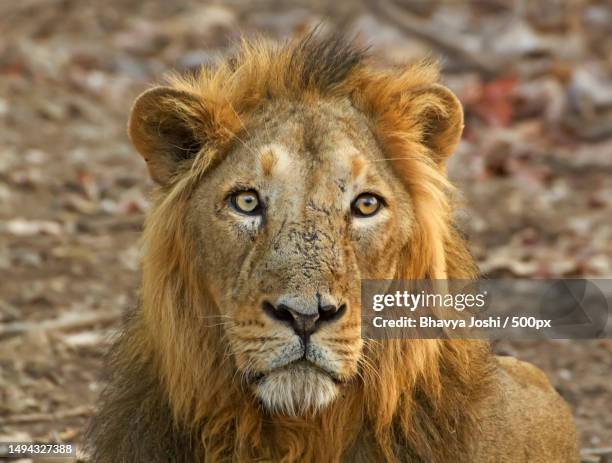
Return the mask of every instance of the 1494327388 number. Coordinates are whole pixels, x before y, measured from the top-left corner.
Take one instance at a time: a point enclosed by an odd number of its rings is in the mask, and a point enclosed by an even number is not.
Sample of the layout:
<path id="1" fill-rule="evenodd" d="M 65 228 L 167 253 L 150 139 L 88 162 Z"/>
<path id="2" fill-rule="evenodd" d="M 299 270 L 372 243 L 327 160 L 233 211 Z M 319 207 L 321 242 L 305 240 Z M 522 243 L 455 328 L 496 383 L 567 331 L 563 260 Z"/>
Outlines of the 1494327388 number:
<path id="1" fill-rule="evenodd" d="M 24 442 L 0 442 L 0 457 L 8 457 L 12 458 L 31 457 L 41 458 L 46 457 L 67 457 L 76 455 L 76 447 L 74 444 L 58 443 L 46 443 Z"/>

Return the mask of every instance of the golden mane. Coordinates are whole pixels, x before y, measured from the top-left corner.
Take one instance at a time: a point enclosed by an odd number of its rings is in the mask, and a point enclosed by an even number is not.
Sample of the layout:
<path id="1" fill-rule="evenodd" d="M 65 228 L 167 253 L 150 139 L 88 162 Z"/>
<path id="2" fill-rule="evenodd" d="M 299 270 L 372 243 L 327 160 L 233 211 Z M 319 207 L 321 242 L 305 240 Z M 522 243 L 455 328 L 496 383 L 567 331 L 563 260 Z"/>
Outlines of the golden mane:
<path id="1" fill-rule="evenodd" d="M 472 411 L 488 385 L 488 348 L 481 342 L 432 340 L 366 342 L 360 378 L 347 386 L 346 394 L 314 417 L 267 417 L 241 383 L 228 356 L 218 309 L 206 294 L 206 277 L 197 273 L 195 241 L 185 213 L 193 187 L 218 162 L 249 124 L 249 118 L 270 99 L 290 99 L 308 104 L 319 99 L 347 98 L 370 119 L 372 132 L 412 198 L 416 214 L 415 227 L 396 278 L 474 278 L 475 267 L 452 223 L 453 190 L 444 173 L 444 154 L 428 145 L 428 118 L 446 116 L 445 94 L 420 91 L 436 85 L 440 76 L 436 65 L 424 61 L 398 69 L 377 69 L 363 51 L 335 37 L 322 39 L 313 35 L 282 46 L 264 41 L 244 42 L 235 56 L 189 77 L 171 76 L 170 83 L 175 89 L 193 94 L 200 104 L 181 107 L 187 121 L 196 119 L 206 125 L 206 137 L 195 161 L 174 177 L 172 183 L 158 188 L 145 224 L 141 308 L 129 326 L 121 357 L 115 360 L 117 369 L 132 368 L 133 363 L 151 364 L 149 373 L 158 379 L 175 425 L 189 435 L 192 442 L 199 442 L 208 462 L 227 461 L 336 462 L 367 426 L 371 431 L 368 438 L 372 461 L 399 461 L 398 447 L 411 448 L 412 455 L 402 455 L 401 461 L 459 461 L 475 418 Z M 210 323 L 195 323 L 205 307 Z M 457 127 L 448 127 L 449 138 Z"/>

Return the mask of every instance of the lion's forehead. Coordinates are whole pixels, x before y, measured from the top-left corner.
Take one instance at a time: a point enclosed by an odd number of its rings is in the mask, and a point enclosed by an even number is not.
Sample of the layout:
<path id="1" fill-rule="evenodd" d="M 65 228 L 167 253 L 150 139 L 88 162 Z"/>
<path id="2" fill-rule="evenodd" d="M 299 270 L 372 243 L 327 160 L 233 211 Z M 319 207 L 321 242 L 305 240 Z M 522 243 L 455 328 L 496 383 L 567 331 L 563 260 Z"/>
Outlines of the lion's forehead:
<path id="1" fill-rule="evenodd" d="M 281 193 L 298 207 L 302 209 L 314 203 L 322 207 L 331 207 L 335 204 L 345 204 L 360 184 L 381 182 L 380 174 L 387 175 L 380 150 L 368 128 L 364 117 L 350 106 L 321 102 L 310 106 L 277 102 L 251 121 L 251 126 L 246 128 L 244 141 L 238 144 L 231 157 L 238 173 Z"/>
<path id="2" fill-rule="evenodd" d="M 336 144 L 316 153 L 318 159 L 314 162 L 306 156 L 303 150 L 292 144 L 286 144 L 274 142 L 257 147 L 259 158 L 255 165 L 254 175 L 264 183 L 269 194 L 273 196 L 275 192 L 288 202 L 288 206 L 302 211 L 322 209 L 331 210 L 335 206 L 349 200 L 353 184 L 360 179 L 353 176 L 354 170 L 351 166 L 355 162 L 363 163 L 359 153 L 349 140 L 339 140 Z"/>

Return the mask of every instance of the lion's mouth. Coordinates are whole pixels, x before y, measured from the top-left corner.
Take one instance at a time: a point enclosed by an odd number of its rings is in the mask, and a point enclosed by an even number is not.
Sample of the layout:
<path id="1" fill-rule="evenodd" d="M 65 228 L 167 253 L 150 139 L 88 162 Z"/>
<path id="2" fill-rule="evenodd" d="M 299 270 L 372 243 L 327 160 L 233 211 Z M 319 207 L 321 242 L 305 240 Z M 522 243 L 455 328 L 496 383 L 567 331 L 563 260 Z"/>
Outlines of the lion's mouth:
<path id="1" fill-rule="evenodd" d="M 308 369 L 314 372 L 317 372 L 328 377 L 337 385 L 341 385 L 346 381 L 341 378 L 334 372 L 328 370 L 303 357 L 288 363 L 280 367 L 278 367 L 266 372 L 259 372 L 252 375 L 250 379 L 251 380 L 251 384 L 256 385 L 265 379 L 269 374 L 280 372 L 288 372 Z"/>

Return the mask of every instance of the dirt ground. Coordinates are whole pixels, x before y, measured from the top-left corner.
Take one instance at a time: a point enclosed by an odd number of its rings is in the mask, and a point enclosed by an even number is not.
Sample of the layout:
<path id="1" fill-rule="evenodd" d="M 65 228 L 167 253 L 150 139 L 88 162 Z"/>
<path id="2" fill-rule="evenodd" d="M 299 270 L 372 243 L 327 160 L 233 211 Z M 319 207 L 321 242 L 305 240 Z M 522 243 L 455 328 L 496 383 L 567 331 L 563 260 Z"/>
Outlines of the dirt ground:
<path id="1" fill-rule="evenodd" d="M 470 238 L 472 251 L 485 275 L 502 277 L 611 277 L 612 269 L 612 8 L 607 1 L 469 2 L 331 2 L 233 1 L 209 3 L 185 0 L 173 1 L 24 0 L 0 3 L 0 441 L 36 439 L 79 442 L 83 426 L 104 383 L 103 356 L 126 308 L 136 304 L 138 283 L 138 240 L 151 186 L 143 163 L 128 143 L 125 128 L 130 102 L 170 70 L 191 71 L 230 51 L 235 39 L 261 32 L 281 39 L 300 34 L 319 22 L 354 33 L 384 62 L 400 64 L 425 55 L 441 56 L 445 81 L 463 101 L 466 112 L 465 138 L 449 165 L 449 173 L 466 197 L 459 219 Z M 570 403 L 578 425 L 584 461 L 612 461 L 612 420 L 612 339 L 589 341 L 499 342 L 494 349 L 528 360 L 544 369 L 561 395 Z"/>

